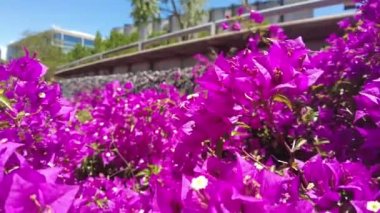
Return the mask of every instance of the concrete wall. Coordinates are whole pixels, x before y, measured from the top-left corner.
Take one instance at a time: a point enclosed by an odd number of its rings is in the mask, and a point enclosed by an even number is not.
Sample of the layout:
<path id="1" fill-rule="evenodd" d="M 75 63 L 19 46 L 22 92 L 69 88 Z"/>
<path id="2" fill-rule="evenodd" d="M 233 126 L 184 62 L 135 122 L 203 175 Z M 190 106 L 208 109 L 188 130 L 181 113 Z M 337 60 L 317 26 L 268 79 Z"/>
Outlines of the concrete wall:
<path id="1" fill-rule="evenodd" d="M 123 66 L 118 66 L 113 68 L 113 72 L 111 73 L 116 74 L 125 73 L 129 71 L 129 67 L 126 65 L 121 65 Z"/>
<path id="2" fill-rule="evenodd" d="M 181 29 L 180 26 L 178 19 L 174 16 L 173 15 L 169 17 L 169 32 L 173 32 L 177 31 Z"/>
<path id="3" fill-rule="evenodd" d="M 259 11 L 265 9 L 272 8 L 277 6 L 281 6 L 280 5 L 277 1 L 271 1 L 267 2 L 263 2 L 259 4 L 258 5 L 257 11 L 258 9 Z M 275 15 L 277 16 L 265 17 L 265 21 L 266 21 L 270 23 L 278 23 L 280 21 L 280 17 L 279 15 Z"/>
<path id="4" fill-rule="evenodd" d="M 112 71 L 107 73 L 110 74 L 120 74 L 124 73 L 131 72 L 146 70 L 165 70 L 177 68 L 192 67 L 198 62 L 191 56 L 188 57 L 177 57 L 159 60 L 157 61 L 148 62 L 133 64 L 129 66 L 128 65 L 124 65 L 113 67 Z M 96 73 L 98 75 L 106 75 L 105 70 L 101 70 Z"/>
<path id="5" fill-rule="evenodd" d="M 134 72 L 136 71 L 147 70 L 151 70 L 150 63 L 147 62 L 144 62 L 140 63 L 132 64 L 130 67 L 130 71 Z"/>
<path id="6" fill-rule="evenodd" d="M 98 72 L 99 75 L 106 75 L 111 74 L 110 71 L 111 70 L 105 69 L 100 69 Z"/>
<path id="7" fill-rule="evenodd" d="M 153 70 L 162 70 L 176 68 L 180 68 L 181 66 L 181 59 L 179 58 L 177 58 L 173 57 L 175 58 L 170 58 L 154 62 L 153 65 Z"/>
<path id="8" fill-rule="evenodd" d="M 181 65 L 181 68 L 188 67 L 192 67 L 197 64 L 197 60 L 195 59 L 193 58 L 195 57 L 184 57 L 186 58 L 182 58 L 181 63 L 182 67 Z"/>
<path id="9" fill-rule="evenodd" d="M 311 41 L 307 41 L 306 44 L 308 48 L 312 50 L 316 50 L 316 51 L 321 49 L 321 48 L 326 46 L 327 45 L 326 42 L 325 42 L 322 40 L 315 40 Z"/>
<path id="10" fill-rule="evenodd" d="M 307 18 L 312 18 L 313 16 L 313 10 L 311 9 L 309 10 L 305 10 L 289 14 L 285 14 L 284 17 L 284 21 L 289 21 L 302 19 Z M 285 5 L 286 4 L 290 4 L 300 2 L 306 1 L 304 0 L 284 0 Z"/>
<path id="11" fill-rule="evenodd" d="M 225 18 L 225 8 L 216 8 L 218 9 L 214 9 L 210 10 L 209 16 L 209 20 L 210 22 L 220 20 Z"/>
<path id="12" fill-rule="evenodd" d="M 163 23 L 165 22 L 162 20 L 156 20 L 152 22 L 152 31 L 155 32 L 159 32 L 163 30 L 164 26 Z"/>

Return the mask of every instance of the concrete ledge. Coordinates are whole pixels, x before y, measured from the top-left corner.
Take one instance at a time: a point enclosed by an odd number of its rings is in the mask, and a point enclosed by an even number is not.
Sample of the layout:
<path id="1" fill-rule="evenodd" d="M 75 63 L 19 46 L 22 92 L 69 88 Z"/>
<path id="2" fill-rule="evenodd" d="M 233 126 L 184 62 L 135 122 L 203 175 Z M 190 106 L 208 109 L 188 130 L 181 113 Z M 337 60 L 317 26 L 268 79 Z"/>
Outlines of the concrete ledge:
<path id="1" fill-rule="evenodd" d="M 136 71 L 153 69 L 158 68 L 168 69 L 174 66 L 183 67 L 191 65 L 196 62 L 190 58 L 198 53 L 204 54 L 208 52 L 211 48 L 215 48 L 216 50 L 225 51 L 232 47 L 240 49 L 245 47 L 247 39 L 252 30 L 246 30 L 237 32 L 228 32 L 211 37 L 196 39 L 150 49 L 139 52 L 127 54 L 105 59 L 62 70 L 57 71 L 56 77 L 61 78 L 68 78 L 80 76 L 88 76 L 95 73 L 96 76 L 100 70 L 109 70 L 110 73 L 121 70 L 114 67 L 130 67 L 125 71 Z M 353 12 L 339 15 L 293 21 L 281 23 L 277 24 L 284 29 L 289 38 L 295 38 L 301 35 L 306 44 L 310 44 L 311 49 L 318 49 L 325 44 L 325 39 L 332 33 L 342 33 L 337 26 L 337 22 L 344 18 L 353 16 Z M 254 29 L 264 30 L 269 26 L 262 26 Z"/>

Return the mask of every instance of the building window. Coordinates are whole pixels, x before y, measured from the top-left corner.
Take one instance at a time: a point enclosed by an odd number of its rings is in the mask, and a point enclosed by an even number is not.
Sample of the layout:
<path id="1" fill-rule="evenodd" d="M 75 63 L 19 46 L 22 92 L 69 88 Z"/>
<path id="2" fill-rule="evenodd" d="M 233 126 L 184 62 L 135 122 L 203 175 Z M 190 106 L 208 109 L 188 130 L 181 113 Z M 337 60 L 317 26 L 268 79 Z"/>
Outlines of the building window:
<path id="1" fill-rule="evenodd" d="M 59 40 L 61 40 L 61 34 L 57 33 L 54 34 L 54 39 Z"/>
<path id="2" fill-rule="evenodd" d="M 63 43 L 62 38 L 60 33 L 54 33 L 53 38 L 53 44 L 56 45 L 63 45 Z"/>
<path id="3" fill-rule="evenodd" d="M 82 43 L 81 38 L 72 36 L 70 35 L 64 35 L 64 45 L 73 46 L 74 46 L 79 43 L 80 44 Z"/>
<path id="4" fill-rule="evenodd" d="M 94 41 L 86 39 L 84 41 L 84 45 L 86 46 L 90 46 L 90 47 L 94 46 Z"/>

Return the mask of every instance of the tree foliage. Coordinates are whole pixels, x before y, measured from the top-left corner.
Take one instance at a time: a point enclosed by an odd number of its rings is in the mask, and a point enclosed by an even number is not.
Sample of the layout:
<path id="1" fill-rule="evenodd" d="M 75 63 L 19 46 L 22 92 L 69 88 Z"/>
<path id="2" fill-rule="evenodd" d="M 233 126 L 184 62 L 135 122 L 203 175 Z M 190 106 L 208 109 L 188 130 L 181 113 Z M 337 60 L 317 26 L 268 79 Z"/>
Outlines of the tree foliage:
<path id="1" fill-rule="evenodd" d="M 180 0 L 178 1 L 170 0 L 170 3 L 171 7 L 174 12 L 173 14 L 177 19 L 179 23 L 181 28 L 184 28 L 194 26 L 200 23 L 204 17 L 205 13 L 204 7 L 207 0 Z M 169 0 L 164 0 L 164 2 L 168 2 Z"/>
<path id="2" fill-rule="evenodd" d="M 67 56 L 70 61 L 75 60 L 88 56 L 92 54 L 92 49 L 88 47 L 83 46 L 79 43 L 75 45 L 74 49 L 70 51 L 67 55 Z"/>
<path id="3" fill-rule="evenodd" d="M 74 61 L 90 55 L 106 51 L 120 46 L 129 44 L 137 41 L 139 37 L 137 32 L 133 32 L 129 35 L 125 35 L 119 32 L 114 30 L 115 31 L 111 31 L 110 36 L 107 38 L 102 38 L 100 32 L 97 32 L 95 38 L 94 42 L 94 46 L 93 48 L 85 47 L 79 44 L 75 46 L 75 48 L 68 53 L 68 57 L 69 61 Z"/>
<path id="4" fill-rule="evenodd" d="M 105 46 L 104 41 L 100 32 L 98 31 L 97 30 L 96 35 L 94 41 L 94 47 L 93 52 L 96 53 L 101 52 L 105 50 Z"/>
<path id="5" fill-rule="evenodd" d="M 156 0 L 131 0 L 132 10 L 131 15 L 133 18 L 136 25 L 138 26 L 146 23 L 153 18 L 157 17 L 158 16 L 160 11 L 159 8 L 159 2 Z"/>
<path id="6" fill-rule="evenodd" d="M 135 42 L 138 40 L 138 33 L 132 33 L 129 35 L 127 35 L 127 36 L 115 30 L 112 30 L 108 39 L 104 41 L 104 46 L 105 44 L 106 49 L 111 49 L 124 45 Z"/>
<path id="7" fill-rule="evenodd" d="M 161 1 L 154 0 L 150 1 L 144 0 L 131 0 L 131 4 L 133 9 L 131 14 L 134 19 L 135 24 L 138 26 L 144 23 L 146 23 L 158 17 L 174 16 L 177 20 L 179 24 L 181 29 L 198 24 L 202 19 L 204 15 L 204 6 L 207 0 L 159 0 Z"/>

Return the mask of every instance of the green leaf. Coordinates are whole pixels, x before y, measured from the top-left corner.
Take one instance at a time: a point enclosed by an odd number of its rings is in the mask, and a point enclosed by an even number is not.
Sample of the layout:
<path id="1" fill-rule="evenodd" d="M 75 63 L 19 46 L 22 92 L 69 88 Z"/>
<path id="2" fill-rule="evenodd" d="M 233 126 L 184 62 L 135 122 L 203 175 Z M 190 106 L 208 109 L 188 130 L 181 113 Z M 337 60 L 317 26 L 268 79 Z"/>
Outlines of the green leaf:
<path id="1" fill-rule="evenodd" d="M 24 117 L 25 117 L 26 113 L 23 111 L 19 112 L 17 115 L 17 119 L 20 120 Z"/>
<path id="2" fill-rule="evenodd" d="M 232 138 L 233 137 L 238 135 L 240 133 L 238 131 L 234 131 L 234 129 L 231 133 Z"/>
<path id="3" fill-rule="evenodd" d="M 237 126 L 247 129 L 251 129 L 251 127 L 245 123 L 243 122 L 238 121 L 237 123 L 236 121 Z"/>
<path id="4" fill-rule="evenodd" d="M 4 94 L 4 90 L 0 90 L 0 105 L 3 107 L 5 107 L 11 110 L 12 110 L 11 102 L 10 101 Z"/>
<path id="5" fill-rule="evenodd" d="M 151 172 L 150 173 L 150 169 L 145 169 L 141 171 L 136 174 L 137 178 L 138 177 L 150 176 Z"/>
<path id="6" fill-rule="evenodd" d="M 99 151 L 100 149 L 100 144 L 96 143 L 91 143 L 90 146 L 94 151 Z"/>
<path id="7" fill-rule="evenodd" d="M 151 164 L 153 165 L 148 165 L 148 169 L 149 168 L 151 173 L 156 175 L 159 174 L 160 170 L 161 172 L 161 167 L 158 165 L 157 165 Z"/>
<path id="8" fill-rule="evenodd" d="M 279 102 L 286 104 L 289 109 L 292 110 L 293 108 L 291 103 L 289 99 L 285 96 L 280 94 L 276 94 L 273 98 L 274 101 Z"/>
<path id="9" fill-rule="evenodd" d="M 93 119 L 91 114 L 88 110 L 84 109 L 84 110 L 77 111 L 76 114 L 76 118 L 82 123 L 84 123 Z"/>
<path id="10" fill-rule="evenodd" d="M 314 92 L 317 92 L 322 90 L 326 87 L 322 84 L 317 84 L 319 85 L 312 85 L 311 88 Z"/>
<path id="11" fill-rule="evenodd" d="M 318 118 L 318 112 L 313 110 L 311 107 L 307 107 L 304 109 L 306 109 L 304 113 L 302 114 L 301 118 L 304 123 L 306 123 L 315 122 Z"/>
<path id="12" fill-rule="evenodd" d="M 308 142 L 306 141 L 308 140 L 301 138 L 296 141 L 295 142 L 295 143 L 292 148 L 292 152 L 294 152 L 300 150 L 302 146 L 306 144 Z"/>
<path id="13" fill-rule="evenodd" d="M 105 207 L 108 201 L 107 202 L 107 198 L 102 198 L 104 199 L 96 199 L 95 202 L 96 203 L 98 207 L 103 208 Z"/>
<path id="14" fill-rule="evenodd" d="M 318 145 L 316 146 L 320 145 L 327 144 L 331 142 L 328 140 L 316 140 L 314 143 L 314 145 Z"/>

